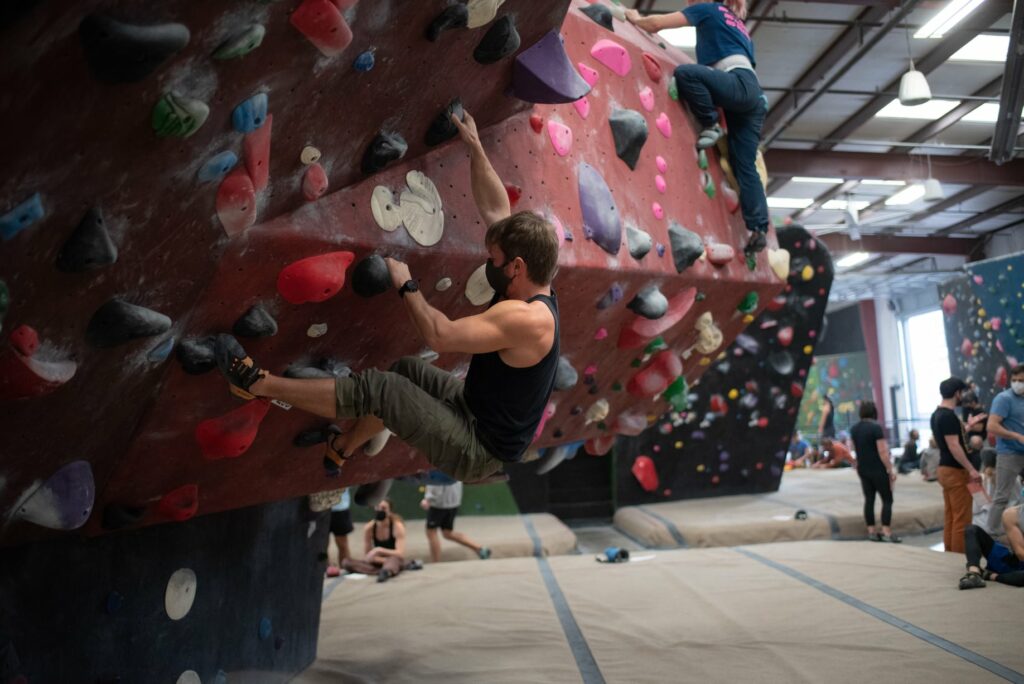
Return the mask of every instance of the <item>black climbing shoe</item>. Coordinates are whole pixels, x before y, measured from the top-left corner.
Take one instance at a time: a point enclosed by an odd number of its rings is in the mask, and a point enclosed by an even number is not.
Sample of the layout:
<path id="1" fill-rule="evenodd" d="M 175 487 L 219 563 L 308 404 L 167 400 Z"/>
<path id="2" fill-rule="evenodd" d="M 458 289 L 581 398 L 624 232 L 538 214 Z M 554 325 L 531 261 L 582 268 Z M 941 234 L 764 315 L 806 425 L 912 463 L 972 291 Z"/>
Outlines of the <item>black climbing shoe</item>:
<path id="1" fill-rule="evenodd" d="M 378 583 L 382 583 L 387 581 L 391 578 L 391 574 L 386 569 L 381 569 L 378 574 L 377 581 Z"/>
<path id="2" fill-rule="evenodd" d="M 721 127 L 718 123 L 701 131 L 696 144 L 696 148 L 699 150 L 703 150 L 709 148 L 717 143 L 723 132 Z"/>
<path id="3" fill-rule="evenodd" d="M 879 535 L 879 541 L 884 542 L 897 544 L 902 543 L 902 539 L 896 535 L 892 534 L 887 535 L 883 534 L 884 535 Z"/>
<path id="4" fill-rule="evenodd" d="M 324 467 L 329 477 L 333 477 L 339 475 L 344 462 L 352 458 L 351 456 L 347 456 L 337 448 L 336 441 L 342 434 L 342 430 L 337 425 L 331 424 L 324 429 L 326 446 L 326 450 L 323 462 Z"/>
<path id="5" fill-rule="evenodd" d="M 751 235 L 743 251 L 746 256 L 751 256 L 764 250 L 767 245 L 766 235 L 764 232 L 756 231 L 751 234 Z"/>
<path id="6" fill-rule="evenodd" d="M 974 572 L 967 572 L 959 581 L 959 589 L 962 590 L 977 588 L 982 588 L 986 586 L 985 582 L 979 574 Z"/>
<path id="7" fill-rule="evenodd" d="M 230 383 L 230 389 L 233 394 L 245 399 L 254 399 L 257 397 L 247 390 L 266 373 L 257 366 L 252 358 L 247 355 L 244 349 L 232 335 L 221 334 L 216 337 L 215 348 L 215 356 L 218 368 Z"/>
<path id="8" fill-rule="evenodd" d="M 424 566 L 422 560 L 414 559 L 407 562 L 405 566 L 405 570 L 415 571 L 422 570 Z"/>

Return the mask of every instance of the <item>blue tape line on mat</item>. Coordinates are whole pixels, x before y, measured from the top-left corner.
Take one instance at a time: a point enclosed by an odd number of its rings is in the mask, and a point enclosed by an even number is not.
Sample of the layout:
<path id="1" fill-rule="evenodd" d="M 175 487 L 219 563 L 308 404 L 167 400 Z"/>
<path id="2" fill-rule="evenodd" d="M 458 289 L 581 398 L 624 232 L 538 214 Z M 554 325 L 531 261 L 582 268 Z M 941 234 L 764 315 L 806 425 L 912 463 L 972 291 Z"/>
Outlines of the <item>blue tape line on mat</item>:
<path id="1" fill-rule="evenodd" d="M 522 519 L 527 532 L 533 542 L 534 554 L 546 587 L 577 665 L 584 684 L 604 684 L 604 678 L 563 594 L 547 559 L 544 555 L 541 541 L 529 517 L 523 514 Z"/>
<path id="2" fill-rule="evenodd" d="M 674 523 L 670 520 L 651 510 L 644 506 L 637 506 L 635 507 L 645 514 L 658 520 L 664 524 L 677 543 L 682 548 L 689 548 L 689 547 L 684 537 Z"/>
<path id="3" fill-rule="evenodd" d="M 737 552 L 789 576 L 869 615 L 965 660 L 1011 682 L 1018 684 L 1024 684 L 1024 674 L 1011 669 L 968 649 L 921 628 L 802 573 L 795 569 L 743 548 L 733 548 Z"/>
<path id="4" fill-rule="evenodd" d="M 793 503 L 775 496 L 769 496 L 765 499 L 788 506 L 792 506 L 798 509 L 802 509 L 825 517 L 830 527 L 831 538 L 834 540 L 840 539 L 840 527 L 837 517 L 824 511 L 808 506 Z"/>

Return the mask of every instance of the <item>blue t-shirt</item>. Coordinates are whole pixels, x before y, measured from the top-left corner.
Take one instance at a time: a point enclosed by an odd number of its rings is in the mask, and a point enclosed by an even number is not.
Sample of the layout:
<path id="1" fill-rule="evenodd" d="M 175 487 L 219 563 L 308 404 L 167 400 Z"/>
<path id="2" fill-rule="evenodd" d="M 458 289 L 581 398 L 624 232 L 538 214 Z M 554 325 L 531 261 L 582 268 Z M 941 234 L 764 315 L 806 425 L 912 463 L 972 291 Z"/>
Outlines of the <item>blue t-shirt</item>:
<path id="1" fill-rule="evenodd" d="M 332 506 L 331 510 L 335 512 L 340 512 L 344 511 L 349 510 L 350 506 L 350 495 L 347 487 L 343 492 L 339 503 Z"/>
<path id="2" fill-rule="evenodd" d="M 1000 574 L 1010 572 L 1019 571 L 1023 569 L 1019 561 L 1013 555 L 1012 550 L 999 542 L 994 542 L 991 550 L 986 557 L 987 563 L 987 568 L 993 572 Z"/>
<path id="3" fill-rule="evenodd" d="M 806 440 L 801 439 L 791 445 L 789 452 L 793 458 L 798 458 L 803 456 L 806 452 L 810 445 Z"/>
<path id="4" fill-rule="evenodd" d="M 1018 396 L 1009 388 L 997 395 L 992 404 L 990 413 L 999 416 L 1003 419 L 1002 424 L 1006 429 L 1024 435 L 1024 396 Z M 1024 454 L 1024 444 L 1015 440 L 1009 440 L 998 436 L 996 448 L 998 453 Z"/>
<path id="5" fill-rule="evenodd" d="M 729 56 L 736 55 L 745 55 L 755 67 L 754 48 L 748 32 L 742 20 L 738 18 L 724 4 L 717 2 L 703 2 L 684 8 L 682 12 L 691 26 L 695 27 L 697 36 L 696 47 L 697 60 L 699 64 L 710 66 Z"/>

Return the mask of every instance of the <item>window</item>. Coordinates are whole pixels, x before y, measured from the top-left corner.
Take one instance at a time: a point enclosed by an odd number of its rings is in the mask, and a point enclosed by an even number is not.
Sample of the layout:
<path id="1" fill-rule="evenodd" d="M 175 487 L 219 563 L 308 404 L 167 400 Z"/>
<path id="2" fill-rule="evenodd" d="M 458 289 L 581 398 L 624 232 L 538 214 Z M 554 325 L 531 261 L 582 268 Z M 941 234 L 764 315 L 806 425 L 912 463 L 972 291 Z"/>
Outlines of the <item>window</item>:
<path id="1" fill-rule="evenodd" d="M 902 341 L 903 367 L 903 382 L 905 389 L 905 407 L 909 412 L 910 422 L 901 429 L 901 435 L 906 435 L 910 429 L 917 428 L 922 435 L 918 446 L 925 449 L 930 433 L 930 416 L 941 399 L 938 388 L 940 382 L 950 376 L 948 352 L 942 310 L 937 309 L 903 319 L 900 329 Z"/>

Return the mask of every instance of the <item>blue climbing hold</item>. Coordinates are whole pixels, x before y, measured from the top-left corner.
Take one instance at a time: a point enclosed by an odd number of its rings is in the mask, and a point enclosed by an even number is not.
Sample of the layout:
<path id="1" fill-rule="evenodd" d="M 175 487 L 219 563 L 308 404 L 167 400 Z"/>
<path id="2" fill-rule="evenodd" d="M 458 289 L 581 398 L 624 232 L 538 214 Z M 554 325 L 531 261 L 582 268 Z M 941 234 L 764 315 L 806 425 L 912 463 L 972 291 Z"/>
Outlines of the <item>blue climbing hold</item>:
<path id="1" fill-rule="evenodd" d="M 106 612 L 112 615 L 119 611 L 123 605 L 124 601 L 124 596 L 116 591 L 111 591 L 108 595 L 106 601 Z"/>
<path id="2" fill-rule="evenodd" d="M 263 641 L 267 640 L 271 636 L 272 630 L 272 623 L 270 619 L 264 616 L 260 621 L 258 629 L 258 635 L 260 640 Z"/>
<path id="3" fill-rule="evenodd" d="M 0 216 L 0 235 L 4 241 L 11 239 L 20 232 L 40 220 L 45 215 L 41 200 L 41 195 L 37 192 L 7 213 Z"/>
<path id="4" fill-rule="evenodd" d="M 261 127 L 267 118 L 268 106 L 268 98 L 266 93 L 258 93 L 239 104 L 232 112 L 232 122 L 236 131 L 244 133 L 251 132 Z"/>
<path id="5" fill-rule="evenodd" d="M 220 181 L 238 162 L 238 157 L 233 151 L 225 151 L 217 154 L 204 163 L 198 173 L 198 179 L 202 182 Z"/>
<path id="6" fill-rule="evenodd" d="M 213 680 L 213 684 L 227 684 L 228 681 L 226 673 L 222 670 L 218 670 Z"/>
<path id="7" fill-rule="evenodd" d="M 374 50 L 370 49 L 358 55 L 353 64 L 354 69 L 360 72 L 368 72 L 375 66 L 375 57 Z"/>
<path id="8" fill-rule="evenodd" d="M 167 338 L 154 347 L 147 355 L 147 359 L 152 363 L 161 363 L 167 360 L 175 346 L 175 338 L 172 336 Z"/>

